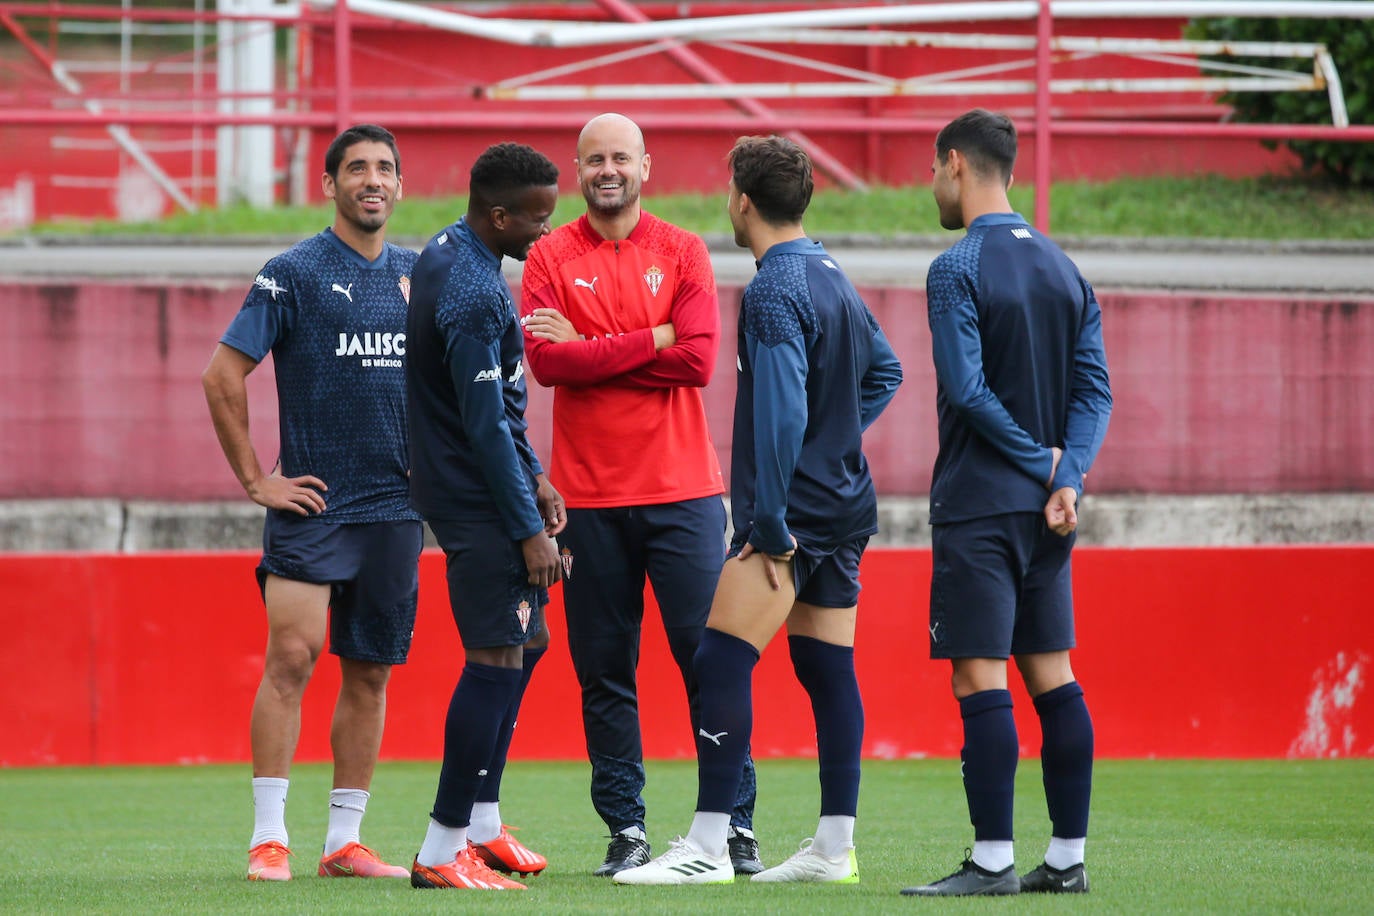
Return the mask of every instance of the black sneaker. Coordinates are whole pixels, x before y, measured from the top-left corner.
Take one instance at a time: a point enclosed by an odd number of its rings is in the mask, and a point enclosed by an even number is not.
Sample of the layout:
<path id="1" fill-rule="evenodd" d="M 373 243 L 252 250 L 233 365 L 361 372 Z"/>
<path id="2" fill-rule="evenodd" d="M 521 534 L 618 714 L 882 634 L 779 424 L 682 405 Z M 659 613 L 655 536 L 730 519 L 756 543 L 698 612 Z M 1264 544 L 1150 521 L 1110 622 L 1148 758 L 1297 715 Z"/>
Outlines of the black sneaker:
<path id="1" fill-rule="evenodd" d="M 1085 893 L 1089 891 L 1089 882 L 1082 862 L 1064 870 L 1058 870 L 1043 863 L 1020 878 L 1021 891 L 1029 893 Z"/>
<path id="2" fill-rule="evenodd" d="M 752 875 L 762 871 L 764 867 L 760 859 L 758 842 L 752 834 L 746 834 L 738 828 L 732 826 L 729 830 L 727 841 L 728 852 L 735 875 Z"/>
<path id="3" fill-rule="evenodd" d="M 900 893 L 907 896 L 950 896 L 1003 895 L 1018 894 L 1021 889 L 1021 882 L 1012 865 L 998 872 L 987 871 L 972 861 L 971 852 L 966 850 L 966 856 L 959 870 L 948 876 L 930 884 L 902 889 Z"/>
<path id="4" fill-rule="evenodd" d="M 612 837 L 603 863 L 592 873 L 596 876 L 610 877 L 623 870 L 640 866 L 649 862 L 651 858 L 649 843 L 643 839 L 621 833 Z"/>

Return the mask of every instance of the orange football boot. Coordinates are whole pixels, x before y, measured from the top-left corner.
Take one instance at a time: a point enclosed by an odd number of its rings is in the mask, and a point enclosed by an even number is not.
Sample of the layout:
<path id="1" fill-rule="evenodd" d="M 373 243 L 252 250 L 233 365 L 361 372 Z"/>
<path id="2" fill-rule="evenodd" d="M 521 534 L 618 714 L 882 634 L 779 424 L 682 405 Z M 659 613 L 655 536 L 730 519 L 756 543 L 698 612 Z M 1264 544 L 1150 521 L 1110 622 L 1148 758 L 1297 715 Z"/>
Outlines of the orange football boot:
<path id="1" fill-rule="evenodd" d="M 424 866 L 415 861 L 411 871 L 411 885 L 417 888 L 462 888 L 489 890 L 525 890 L 526 886 L 498 874 L 473 854 L 471 845 L 458 852 L 454 861 L 438 866 Z"/>
<path id="2" fill-rule="evenodd" d="M 291 877 L 288 857 L 292 854 L 288 847 L 277 841 L 268 841 L 252 847 L 249 852 L 248 880 L 279 881 L 289 881 Z"/>
<path id="3" fill-rule="evenodd" d="M 485 843 L 470 843 L 473 852 L 492 869 L 508 874 L 517 873 L 523 876 L 540 874 L 548 865 L 545 857 L 529 849 L 513 837 L 510 832 L 513 828 L 503 824 L 499 836 Z"/>
<path id="4" fill-rule="evenodd" d="M 322 857 L 319 865 L 318 874 L 323 877 L 396 878 L 409 878 L 409 872 L 405 867 L 384 863 L 375 851 L 357 842 L 350 842 L 332 854 Z"/>

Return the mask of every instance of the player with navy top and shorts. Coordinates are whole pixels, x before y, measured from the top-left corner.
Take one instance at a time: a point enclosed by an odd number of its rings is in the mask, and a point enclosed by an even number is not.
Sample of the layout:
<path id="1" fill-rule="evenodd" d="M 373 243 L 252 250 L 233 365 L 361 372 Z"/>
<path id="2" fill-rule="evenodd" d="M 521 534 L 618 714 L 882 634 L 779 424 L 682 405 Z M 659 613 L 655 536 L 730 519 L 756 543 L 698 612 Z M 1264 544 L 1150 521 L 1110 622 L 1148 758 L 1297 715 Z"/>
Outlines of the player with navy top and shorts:
<path id="1" fill-rule="evenodd" d="M 1075 641 L 1070 569 L 1078 496 L 1106 433 L 1112 400 L 1103 344 L 1101 311 L 1091 288 L 1065 253 L 1012 210 L 1006 196 L 1017 151 L 1015 126 L 1006 117 L 977 108 L 949 123 L 937 136 L 932 187 L 943 227 L 968 233 L 930 265 L 926 285 L 936 378 L 939 442 L 930 495 L 933 553 L 929 627 L 931 658 L 951 660 L 953 690 L 963 722 L 962 774 L 975 843 L 959 870 L 939 881 L 903 890 L 907 895 L 952 896 L 1088 891 L 1083 861 L 1092 778 L 1093 730 L 1083 693 L 1068 658 Z M 1042 735 L 1041 762 L 1052 836 L 1042 865 L 1018 877 L 1013 858 L 1013 794 L 1019 742 L 1007 682 L 1007 658 L 1014 658 L 1039 719 Z"/>
<path id="2" fill-rule="evenodd" d="M 617 873 L 615 882 L 638 885 L 727 883 L 733 878 L 725 840 L 752 733 L 751 672 L 779 626 L 786 625 L 793 669 L 811 699 L 816 728 L 821 789 L 818 830 L 787 861 L 753 875 L 751 881 L 851 884 L 860 880 L 853 840 L 859 785 L 864 712 L 853 663 L 860 560 L 870 536 L 878 530 L 876 492 L 862 448 L 862 434 L 890 402 L 902 380 L 901 366 L 881 329 L 846 276 L 821 244 L 806 237 L 801 222 L 813 189 L 811 162 L 799 145 L 781 137 L 745 137 L 731 150 L 728 211 L 737 244 L 753 251 L 759 270 L 744 291 L 738 323 L 738 372 L 731 466 L 731 509 L 735 532 L 693 666 L 701 694 L 697 743 L 699 786 L 696 812 L 688 834 L 646 865 Z"/>
<path id="3" fill-rule="evenodd" d="M 524 260 L 534 242 L 547 233 L 557 197 L 558 170 L 547 158 L 527 146 L 503 142 L 487 149 L 472 165 L 467 214 L 429 240 L 416 265 L 408 330 L 407 382 L 412 504 L 429 524 L 445 553 L 450 604 L 466 659 L 449 704 L 444 729 L 444 757 L 427 832 L 412 869 L 411 885 L 423 888 L 522 889 L 526 886 L 499 873 L 538 874 L 548 862 L 515 839 L 500 821 L 499 788 L 521 698 L 549 638 L 543 611 L 561 568 L 554 537 L 567 522 L 563 499 L 548 482 L 527 437 L 523 341 L 511 291 L 500 270 L 503 256 Z"/>
<path id="4" fill-rule="evenodd" d="M 250 498 L 267 509 L 263 555 L 257 570 L 269 627 L 263 675 L 253 706 L 251 725 L 255 827 L 250 846 L 249 879 L 289 880 L 288 838 L 284 817 L 290 765 L 299 734 L 302 696 L 329 631 L 330 651 L 340 657 L 341 685 L 330 735 L 335 767 L 328 828 L 318 871 L 321 876 L 407 877 L 406 868 L 387 864 L 360 842 L 359 832 L 383 732 L 386 690 L 391 668 L 407 659 L 415 619 L 422 526 L 408 500 L 404 373 L 407 305 L 415 253 L 384 241 L 385 224 L 401 194 L 400 158 L 393 135 L 377 125 L 360 125 L 342 132 L 326 150 L 322 187 L 337 209 L 334 226 L 274 257 L 263 268 L 204 371 L 203 383 L 216 431 L 229 463 Z M 280 454 L 276 469 L 266 472 L 250 440 L 246 378 L 269 352 L 273 354 L 279 410 Z"/>

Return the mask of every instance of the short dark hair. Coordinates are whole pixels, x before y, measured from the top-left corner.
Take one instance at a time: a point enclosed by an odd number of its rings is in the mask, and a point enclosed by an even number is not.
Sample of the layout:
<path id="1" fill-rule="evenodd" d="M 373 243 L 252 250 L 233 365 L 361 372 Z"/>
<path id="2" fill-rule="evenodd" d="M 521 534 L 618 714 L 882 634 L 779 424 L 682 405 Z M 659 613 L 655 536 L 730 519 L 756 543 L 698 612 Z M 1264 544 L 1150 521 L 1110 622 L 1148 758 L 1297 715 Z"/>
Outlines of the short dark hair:
<path id="1" fill-rule="evenodd" d="M 949 123 L 938 134 L 936 140 L 936 155 L 940 163 L 944 164 L 950 149 L 957 149 L 970 163 L 975 172 L 988 177 L 995 171 L 1005 186 L 1010 180 L 1017 153 L 1017 131 L 1011 119 L 1004 115 L 979 108 L 967 112 Z"/>
<path id="2" fill-rule="evenodd" d="M 469 186 L 470 201 L 487 206 L 499 206 L 514 209 L 517 203 L 516 198 L 528 188 L 556 185 L 559 175 L 558 167 L 546 156 L 529 146 L 512 142 L 503 142 L 488 147 L 471 166 Z"/>
<path id="3" fill-rule="evenodd" d="M 330 144 L 325 155 L 325 172 L 336 178 L 346 150 L 356 143 L 367 141 L 379 142 L 387 144 L 393 156 L 397 175 L 401 175 L 401 159 L 394 135 L 388 130 L 376 124 L 359 124 L 348 128 L 338 135 Z"/>
<path id="4" fill-rule="evenodd" d="M 753 136 L 740 137 L 730 152 L 728 160 L 736 189 L 749 197 L 762 218 L 771 225 L 785 225 L 799 223 L 810 202 L 814 187 L 812 164 L 806 152 L 794 141 L 776 135 L 767 137 Z"/>

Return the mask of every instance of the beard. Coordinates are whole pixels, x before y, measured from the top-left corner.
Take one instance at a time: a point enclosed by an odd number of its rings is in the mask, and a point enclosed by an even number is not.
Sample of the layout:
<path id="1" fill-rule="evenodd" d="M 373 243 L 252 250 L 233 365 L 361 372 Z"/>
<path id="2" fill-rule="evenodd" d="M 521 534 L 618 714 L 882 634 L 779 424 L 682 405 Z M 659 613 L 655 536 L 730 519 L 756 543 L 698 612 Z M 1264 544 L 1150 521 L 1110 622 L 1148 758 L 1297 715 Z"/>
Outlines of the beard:
<path id="1" fill-rule="evenodd" d="M 634 206 L 639 200 L 639 192 L 637 188 L 632 191 L 628 185 L 621 187 L 619 197 L 612 199 L 604 198 L 598 195 L 594 187 L 589 194 L 585 189 L 583 195 L 589 209 L 593 210 L 602 216 L 617 216 Z"/>

